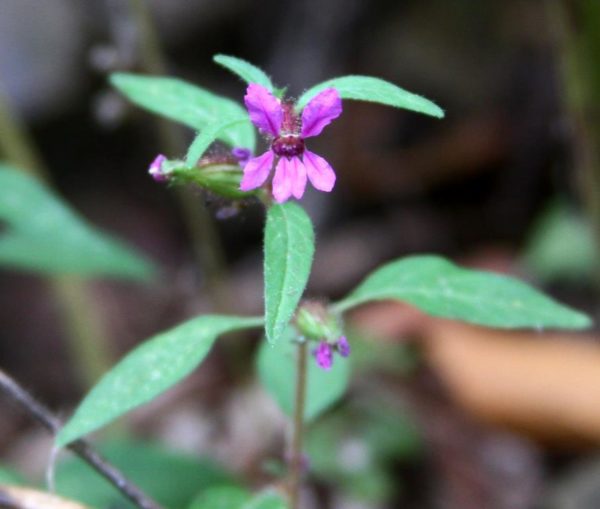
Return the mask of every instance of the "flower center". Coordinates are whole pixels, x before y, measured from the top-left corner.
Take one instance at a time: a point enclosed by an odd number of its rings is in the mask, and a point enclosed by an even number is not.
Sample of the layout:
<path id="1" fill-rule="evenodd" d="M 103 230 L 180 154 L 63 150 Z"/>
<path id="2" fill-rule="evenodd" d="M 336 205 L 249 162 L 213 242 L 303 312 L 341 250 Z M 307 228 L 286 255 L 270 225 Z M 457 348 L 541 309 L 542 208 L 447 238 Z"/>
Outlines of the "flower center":
<path id="1" fill-rule="evenodd" d="M 294 135 L 283 135 L 278 137 L 272 142 L 271 149 L 277 156 L 291 158 L 301 156 L 305 149 L 305 145 L 304 141 L 300 136 Z"/>

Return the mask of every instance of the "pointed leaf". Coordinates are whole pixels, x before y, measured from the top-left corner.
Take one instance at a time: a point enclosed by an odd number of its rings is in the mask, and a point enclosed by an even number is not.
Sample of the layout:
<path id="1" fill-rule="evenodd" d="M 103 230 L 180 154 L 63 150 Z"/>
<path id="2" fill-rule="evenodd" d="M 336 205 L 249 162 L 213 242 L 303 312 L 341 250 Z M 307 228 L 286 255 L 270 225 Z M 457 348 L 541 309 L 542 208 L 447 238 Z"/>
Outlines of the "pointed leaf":
<path id="1" fill-rule="evenodd" d="M 501 328 L 559 328 L 574 329 L 587 327 L 592 323 L 587 316 L 558 303 L 518 280 L 502 275 L 458 267 L 442 257 L 432 256 L 412 256 L 385 265 L 366 278 L 356 289 L 334 307 L 338 311 L 345 311 L 366 302 L 391 299 L 405 301 L 434 316 L 459 320 L 485 326 Z"/>
<path id="2" fill-rule="evenodd" d="M 248 116 L 231 119 L 220 119 L 201 130 L 191 144 L 186 155 L 186 164 L 192 168 L 203 155 L 210 145 L 225 133 L 229 131 L 232 127 L 243 125 L 248 121 Z"/>
<path id="3" fill-rule="evenodd" d="M 0 164 L 0 221 L 6 222 L 7 230 L 0 232 L 0 265 L 44 273 L 73 274 L 87 276 L 107 276 L 140 279 L 146 279 L 152 276 L 155 270 L 149 261 L 117 240 L 89 225 L 48 189 L 25 173 L 6 165 Z"/>
<path id="4" fill-rule="evenodd" d="M 431 101 L 423 97 L 407 91 L 389 82 L 375 77 L 352 75 L 332 79 L 319 84 L 311 88 L 302 94 L 297 103 L 297 108 L 301 109 L 315 96 L 324 89 L 332 87 L 338 91 L 342 99 L 358 100 L 378 103 L 390 106 L 409 110 L 440 118 L 444 117 L 444 111 Z"/>
<path id="5" fill-rule="evenodd" d="M 104 376 L 85 398 L 71 418 L 56 437 L 56 445 L 63 446 L 103 426 L 129 411 L 153 399 L 174 385 L 194 370 L 209 352 L 218 335 L 233 331 L 262 325 L 262 319 L 214 315 L 198 317 L 157 335 L 143 343 L 132 351 Z"/>
<path id="6" fill-rule="evenodd" d="M 243 80 L 248 83 L 256 83 L 263 86 L 273 93 L 274 87 L 268 75 L 263 70 L 244 60 L 231 56 L 219 54 L 213 57 L 214 61 L 237 75 Z"/>
<path id="7" fill-rule="evenodd" d="M 245 123 L 233 126 L 218 136 L 220 140 L 230 145 L 248 148 L 254 152 L 256 140 L 255 130 L 248 117 L 246 111 L 240 104 L 179 79 L 164 77 L 148 76 L 125 73 L 113 73 L 110 78 L 111 84 L 115 87 L 134 103 L 150 111 L 181 123 L 196 130 L 200 130 L 213 123 L 219 121 L 223 118 L 248 118 Z"/>
<path id="8" fill-rule="evenodd" d="M 311 220 L 300 206 L 292 202 L 283 203 L 269 208 L 266 221 L 264 251 L 265 331 L 269 342 L 274 343 L 283 332 L 293 315 L 308 281 L 314 253 L 314 235 Z"/>
<path id="9" fill-rule="evenodd" d="M 275 345 L 271 345 L 265 341 L 261 343 L 257 359 L 257 367 L 260 380 L 265 389 L 276 401 L 284 413 L 291 417 L 293 416 L 295 401 L 295 377 L 297 353 L 298 347 L 287 335 Z M 307 387 L 305 409 L 305 421 L 312 421 L 341 398 L 344 394 L 347 388 L 350 372 L 350 365 L 349 360 L 335 355 L 332 369 L 326 371 L 318 366 L 310 352 L 307 361 Z"/>

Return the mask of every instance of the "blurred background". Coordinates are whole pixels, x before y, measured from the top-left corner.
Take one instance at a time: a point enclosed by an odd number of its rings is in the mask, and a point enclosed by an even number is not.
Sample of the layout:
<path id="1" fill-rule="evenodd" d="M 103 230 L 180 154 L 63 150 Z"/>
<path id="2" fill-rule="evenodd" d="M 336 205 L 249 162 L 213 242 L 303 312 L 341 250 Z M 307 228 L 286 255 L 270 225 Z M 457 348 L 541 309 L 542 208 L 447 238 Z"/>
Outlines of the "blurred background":
<path id="1" fill-rule="evenodd" d="M 514 274 L 598 319 L 598 230 L 600 215 L 600 3 L 595 0 L 321 0 L 253 2 L 249 0 L 0 0 L 0 137 L 7 136 L 7 119 L 21 123 L 49 180 L 62 197 L 92 223 L 134 245 L 160 266 L 160 278 L 151 285 L 100 279 L 86 285 L 86 297 L 107 363 L 97 362 L 98 374 L 140 341 L 195 314 L 212 310 L 260 314 L 262 210 L 250 202 L 240 210 L 198 191 L 184 199 L 148 178 L 147 167 L 158 152 L 181 158 L 194 132 L 168 124 L 128 103 L 107 82 L 108 73 L 119 70 L 174 75 L 241 102 L 245 85 L 211 61 L 215 52 L 236 55 L 262 67 L 294 97 L 317 82 L 347 73 L 378 76 L 433 100 L 447 111 L 444 121 L 366 103 L 344 103 L 344 114 L 310 145 L 329 160 L 339 179 L 332 194 L 308 193 L 304 201 L 318 228 L 318 248 L 308 294 L 339 298 L 379 263 L 413 253 L 440 253 L 464 264 Z M 500 332 L 429 319 L 398 303 L 362 307 L 349 320 L 355 347 L 355 377 L 346 399 L 309 430 L 308 451 L 313 467 L 306 490 L 308 507 L 325 508 L 588 509 L 600 507 L 600 345 L 595 334 Z M 224 341 L 191 378 L 128 420 L 129 432 L 197 457 L 210 457 L 251 484 L 260 484 L 273 475 L 272 461 L 281 461 L 286 421 L 253 379 L 253 339 L 244 342 Z M 0 365 L 58 413 L 65 416 L 97 376 L 76 363 L 54 287 L 40 276 L 2 268 L 0 282 Z M 28 418 L 0 398 L 0 456 L 2 463 L 35 479 L 45 468 L 50 440 Z M 215 259 L 202 248 L 211 231 L 221 244 Z"/>

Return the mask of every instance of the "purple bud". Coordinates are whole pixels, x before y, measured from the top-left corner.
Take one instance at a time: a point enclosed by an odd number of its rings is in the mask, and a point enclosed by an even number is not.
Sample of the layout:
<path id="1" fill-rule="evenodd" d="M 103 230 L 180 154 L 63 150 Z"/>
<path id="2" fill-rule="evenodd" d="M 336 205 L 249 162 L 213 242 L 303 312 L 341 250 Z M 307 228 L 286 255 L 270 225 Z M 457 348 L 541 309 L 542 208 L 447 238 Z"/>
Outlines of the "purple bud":
<path id="1" fill-rule="evenodd" d="M 330 344 L 324 341 L 320 342 L 318 347 L 314 350 L 313 354 L 315 357 L 318 366 L 325 370 L 331 369 L 333 362 L 333 350 Z"/>
<path id="2" fill-rule="evenodd" d="M 343 357 L 347 357 L 351 354 L 351 349 L 350 345 L 345 336 L 341 336 L 337 342 L 336 343 L 336 347 L 339 354 Z"/>
<path id="3" fill-rule="evenodd" d="M 252 155 L 250 150 L 246 148 L 240 147 L 234 147 L 231 152 L 232 156 L 236 158 L 240 164 L 240 165 L 244 166 L 248 161 Z"/>
<path id="4" fill-rule="evenodd" d="M 168 159 L 163 155 L 159 154 L 152 162 L 149 168 L 149 174 L 153 177 L 156 182 L 164 183 L 168 180 L 168 176 L 164 172 L 162 168 L 163 163 Z"/>

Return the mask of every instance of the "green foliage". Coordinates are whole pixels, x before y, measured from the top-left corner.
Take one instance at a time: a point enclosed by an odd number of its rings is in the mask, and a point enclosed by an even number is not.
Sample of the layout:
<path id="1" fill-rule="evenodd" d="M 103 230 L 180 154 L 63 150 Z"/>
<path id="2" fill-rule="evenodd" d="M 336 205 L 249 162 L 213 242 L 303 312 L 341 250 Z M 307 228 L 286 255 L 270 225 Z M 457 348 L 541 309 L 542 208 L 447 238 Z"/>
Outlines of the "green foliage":
<path id="1" fill-rule="evenodd" d="M 288 202 L 272 206 L 268 210 L 265 230 L 264 251 L 265 330 L 269 343 L 275 343 L 284 331 L 295 311 L 308 281 L 314 253 L 314 235 L 311 220 L 302 208 L 293 202 Z"/>
<path id="2" fill-rule="evenodd" d="M 219 134 L 218 139 L 230 145 L 248 148 L 254 152 L 256 141 L 256 135 L 255 130 L 248 117 L 245 109 L 238 103 L 181 80 L 173 78 L 140 75 L 125 73 L 113 73 L 110 79 L 111 83 L 132 102 L 150 111 L 181 123 L 196 130 L 200 130 L 224 119 L 246 118 L 246 122 L 234 125 Z"/>
<path id="3" fill-rule="evenodd" d="M 247 490 L 235 485 L 225 485 L 223 486 L 216 486 L 209 489 L 199 495 L 192 503 L 188 509 L 241 509 L 251 496 Z"/>
<path id="4" fill-rule="evenodd" d="M 162 505 L 170 509 L 186 509 L 197 494 L 213 486 L 231 482 L 231 477 L 211 461 L 168 450 L 159 445 L 133 441 L 120 440 L 106 443 L 99 448 L 100 453 L 119 469 L 146 493 Z M 79 458 L 71 457 L 57 466 L 55 477 L 56 489 L 59 494 L 82 502 L 92 507 L 105 508 L 133 509 L 135 506 L 123 497 L 121 493 Z"/>
<path id="5" fill-rule="evenodd" d="M 49 190 L 30 176 L 9 166 L 0 163 L 0 220 L 7 223 L 7 231 L 0 233 L 0 265 L 44 273 L 73 274 L 87 276 L 107 276 L 137 279 L 148 279 L 154 274 L 154 268 L 150 262 L 123 244 L 88 224 Z"/>
<path id="6" fill-rule="evenodd" d="M 352 498 L 378 505 L 388 500 L 398 489 L 399 479 L 393 473 L 389 463 L 401 461 L 411 461 L 422 454 L 422 443 L 415 424 L 389 400 L 381 397 L 381 393 L 370 391 L 367 398 L 349 403 L 315 423 L 308 431 L 307 440 L 307 453 L 311 460 L 311 471 L 319 480 L 333 483 Z"/>
<path id="7" fill-rule="evenodd" d="M 591 323 L 588 317 L 556 302 L 523 283 L 509 277 L 492 273 L 461 268 L 441 257 L 433 256 L 412 256 L 388 264 L 375 271 L 344 299 L 335 306 L 336 311 L 344 311 L 366 302 L 391 299 L 405 301 L 434 316 L 459 320 L 485 326 L 501 328 L 569 328 L 574 329 L 588 327 Z"/>
<path id="8" fill-rule="evenodd" d="M 268 75 L 263 71 L 261 69 L 246 61 L 236 57 L 219 54 L 213 57 L 214 61 L 237 75 L 243 80 L 248 83 L 256 83 L 263 86 L 273 93 L 274 87 Z"/>
<path id="9" fill-rule="evenodd" d="M 78 438 L 99 428 L 140 405 L 150 401 L 177 383 L 195 369 L 208 353 L 217 337 L 223 333 L 259 326 L 263 323 L 260 318 L 246 318 L 230 316 L 208 315 L 192 319 L 174 328 L 159 334 L 146 341 L 132 351 L 105 375 L 86 397 L 77 409 L 74 415 L 65 425 L 56 438 L 57 445 L 63 446 Z"/>
<path id="10" fill-rule="evenodd" d="M 273 397 L 283 411 L 289 416 L 293 415 L 294 407 L 296 360 L 298 346 L 293 340 L 293 330 L 289 330 L 277 344 L 271 345 L 266 342 L 262 342 L 257 356 L 257 368 L 260 381 L 269 394 Z M 350 374 L 350 362 L 346 359 L 336 356 L 331 370 L 325 371 L 319 367 L 309 354 L 307 368 L 307 382 L 305 412 L 305 421 L 311 421 L 338 401 L 344 394 L 347 388 Z"/>
<path id="11" fill-rule="evenodd" d="M 283 497 L 278 493 L 272 490 L 266 490 L 256 495 L 253 495 L 244 489 L 234 485 L 220 486 L 209 489 L 198 497 L 188 509 L 286 509 L 287 505 Z"/>
<path id="12" fill-rule="evenodd" d="M 444 111 L 431 101 L 423 97 L 407 91 L 387 81 L 373 77 L 351 75 L 328 80 L 313 87 L 302 94 L 298 101 L 298 109 L 302 109 L 313 97 L 326 88 L 333 87 L 338 91 L 342 99 L 358 100 L 372 102 L 413 111 L 440 118 L 444 117 Z"/>
<path id="13" fill-rule="evenodd" d="M 0 485 L 4 484 L 5 485 L 21 485 L 25 484 L 25 480 L 22 475 L 15 471 L 6 467 L 0 466 Z"/>
<path id="14" fill-rule="evenodd" d="M 597 269 L 598 251 L 595 243 L 591 226 L 584 218 L 568 208 L 565 204 L 553 203 L 543 214 L 534 227 L 533 231 L 523 255 L 523 263 L 539 277 L 546 281 L 557 280 L 583 281 L 595 275 Z"/>
<path id="15" fill-rule="evenodd" d="M 246 115 L 245 117 L 230 119 L 231 118 L 220 119 L 216 122 L 209 125 L 200 131 L 189 147 L 186 157 L 186 164 L 189 166 L 194 166 L 212 143 L 236 126 L 246 125 L 248 118 Z"/>

